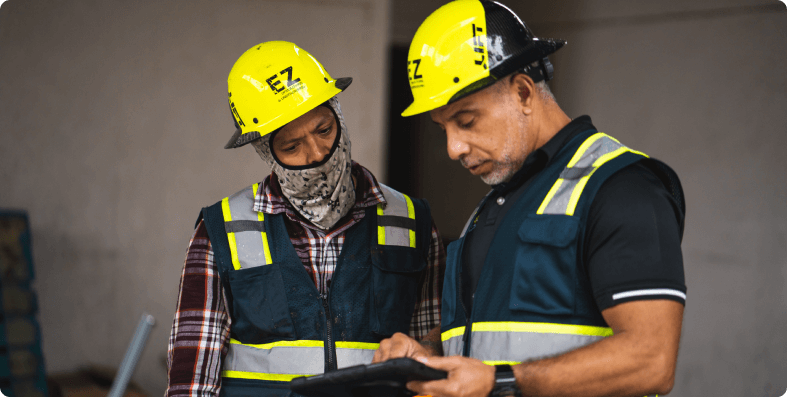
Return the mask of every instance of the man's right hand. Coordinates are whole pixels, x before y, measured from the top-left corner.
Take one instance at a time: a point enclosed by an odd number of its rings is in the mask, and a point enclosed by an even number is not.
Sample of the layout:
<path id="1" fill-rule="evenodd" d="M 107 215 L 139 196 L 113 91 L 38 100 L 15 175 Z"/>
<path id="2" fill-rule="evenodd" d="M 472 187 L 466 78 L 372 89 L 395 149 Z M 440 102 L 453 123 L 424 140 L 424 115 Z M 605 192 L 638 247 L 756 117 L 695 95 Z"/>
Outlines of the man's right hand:
<path id="1" fill-rule="evenodd" d="M 392 337 L 381 341 L 379 347 L 375 353 L 372 363 L 382 362 L 394 358 L 407 357 L 415 359 L 419 357 L 426 357 L 434 355 L 417 341 L 402 333 L 395 333 Z"/>

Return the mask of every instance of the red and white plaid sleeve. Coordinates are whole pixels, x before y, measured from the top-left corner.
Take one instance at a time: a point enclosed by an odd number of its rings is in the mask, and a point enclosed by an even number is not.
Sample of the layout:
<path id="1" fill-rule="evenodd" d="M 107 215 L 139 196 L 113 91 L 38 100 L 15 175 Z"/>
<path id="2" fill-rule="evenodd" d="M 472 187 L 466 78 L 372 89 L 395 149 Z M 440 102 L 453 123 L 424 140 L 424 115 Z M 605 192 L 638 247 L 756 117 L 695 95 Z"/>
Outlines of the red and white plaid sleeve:
<path id="1" fill-rule="evenodd" d="M 440 326 L 441 320 L 441 297 L 445 267 L 446 252 L 439 232 L 433 221 L 432 226 L 430 246 L 428 256 L 428 267 L 421 285 L 421 288 L 415 310 L 412 317 L 410 326 L 409 335 L 413 338 L 419 340 L 425 336 L 433 329 Z"/>
<path id="2" fill-rule="evenodd" d="M 224 293 L 214 259 L 213 252 L 204 223 L 200 221 L 189 244 L 180 284 L 177 306 L 168 346 L 168 383 L 165 397 L 174 396 L 218 396 L 221 385 L 221 365 L 228 349 L 230 334 L 230 318 L 226 310 Z"/>

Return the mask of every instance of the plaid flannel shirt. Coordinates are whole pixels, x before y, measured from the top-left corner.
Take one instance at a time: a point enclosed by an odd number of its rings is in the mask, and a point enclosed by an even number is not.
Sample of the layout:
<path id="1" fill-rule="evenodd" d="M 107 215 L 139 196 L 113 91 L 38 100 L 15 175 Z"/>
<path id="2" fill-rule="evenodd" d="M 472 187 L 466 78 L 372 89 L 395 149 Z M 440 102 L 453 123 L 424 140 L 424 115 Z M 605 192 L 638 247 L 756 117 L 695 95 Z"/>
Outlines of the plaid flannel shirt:
<path id="1" fill-rule="evenodd" d="M 168 346 L 168 386 L 164 396 L 217 396 L 221 386 L 221 367 L 229 345 L 231 320 L 225 304 L 226 300 L 206 228 L 200 220 L 190 241 L 181 278 L 177 306 Z M 356 201 L 350 212 L 329 231 L 322 231 L 300 216 L 283 196 L 276 175 L 272 173 L 262 182 L 254 203 L 254 210 L 270 214 L 286 213 L 285 224 L 291 241 L 306 270 L 321 293 L 326 295 L 344 242 L 346 231 L 364 217 L 366 208 L 385 201 L 375 177 L 365 168 L 353 161 L 352 171 L 356 185 Z M 440 326 L 440 311 L 442 284 L 445 267 L 445 251 L 438 231 L 433 223 L 428 258 L 428 267 L 423 279 L 409 331 L 410 336 L 420 340 L 432 329 Z"/>

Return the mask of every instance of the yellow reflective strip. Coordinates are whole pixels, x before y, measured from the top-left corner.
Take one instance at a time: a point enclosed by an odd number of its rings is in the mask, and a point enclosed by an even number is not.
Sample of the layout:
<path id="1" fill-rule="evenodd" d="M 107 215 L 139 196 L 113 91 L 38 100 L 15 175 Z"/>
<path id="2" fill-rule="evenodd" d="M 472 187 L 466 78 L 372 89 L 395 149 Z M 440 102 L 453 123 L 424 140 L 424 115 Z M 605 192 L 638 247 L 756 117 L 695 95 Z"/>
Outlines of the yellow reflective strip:
<path id="1" fill-rule="evenodd" d="M 267 236 L 266 232 L 261 232 L 264 249 L 264 254 L 266 262 L 269 265 L 273 263 L 268 243 Z"/>
<path id="2" fill-rule="evenodd" d="M 385 227 L 381 226 L 377 226 L 378 232 L 378 245 L 385 245 Z M 377 207 L 377 215 L 381 217 L 384 213 L 383 209 L 382 204 L 378 204 Z"/>
<path id="3" fill-rule="evenodd" d="M 551 323 L 536 323 L 514 322 L 481 322 L 473 324 L 472 332 L 524 332 L 541 333 L 564 334 L 578 335 L 599 336 L 610 336 L 614 333 L 611 328 L 606 327 Z"/>
<path id="4" fill-rule="evenodd" d="M 538 209 L 536 214 L 543 214 L 547 206 L 559 189 L 565 179 L 559 178 L 552 187 Z"/>
<path id="5" fill-rule="evenodd" d="M 500 361 L 490 360 L 486 360 L 482 363 L 489 365 L 516 365 L 521 363 L 521 361 Z"/>
<path id="6" fill-rule="evenodd" d="M 454 328 L 444 332 L 441 335 L 441 341 L 445 341 L 454 337 L 458 336 L 463 335 L 465 331 L 465 327 L 461 325 L 461 327 Z"/>
<path id="7" fill-rule="evenodd" d="M 270 349 L 276 347 L 324 347 L 323 341 L 319 340 L 305 340 L 285 341 L 281 341 L 264 344 L 245 344 L 237 340 L 231 338 L 230 343 L 261 349 Z"/>
<path id="8" fill-rule="evenodd" d="M 408 214 L 409 219 L 415 219 L 415 213 L 413 204 L 409 196 L 402 194 L 405 198 L 407 204 Z M 413 230 L 409 230 L 409 237 L 410 247 L 415 248 L 416 244 L 415 231 Z"/>
<path id="9" fill-rule="evenodd" d="M 234 233 L 227 233 L 228 241 L 231 253 L 232 264 L 234 269 L 237 270 L 241 269 L 238 257 L 236 240 Z M 232 220 L 231 211 L 229 205 L 229 197 L 225 197 L 227 198 L 222 199 L 222 210 L 225 223 Z"/>
<path id="10" fill-rule="evenodd" d="M 261 235 L 266 263 L 268 265 L 272 264 L 272 259 L 270 251 L 266 232 L 262 231 Z M 256 199 L 259 184 L 256 183 L 252 186 L 253 190 L 253 196 Z M 257 212 L 259 222 L 264 222 L 264 212 Z"/>
<path id="11" fill-rule="evenodd" d="M 569 163 L 567 164 L 567 168 L 571 168 L 578 162 L 593 143 L 603 137 L 607 135 L 600 132 L 598 132 L 585 140 L 571 159 Z"/>
<path id="12" fill-rule="evenodd" d="M 594 172 L 596 168 L 613 159 L 626 152 L 630 151 L 630 149 L 624 146 L 605 154 L 596 159 L 593 164 Z"/>
<path id="13" fill-rule="evenodd" d="M 335 343 L 337 348 L 357 349 L 372 350 L 377 350 L 379 347 L 379 343 L 354 342 L 349 342 L 337 341 Z"/>
<path id="14" fill-rule="evenodd" d="M 229 197 L 225 197 L 222 201 L 222 209 L 224 221 L 227 222 L 232 220 L 231 212 L 229 207 L 229 203 L 228 201 Z"/>
<path id="15" fill-rule="evenodd" d="M 296 377 L 307 376 L 314 376 L 314 374 L 282 374 L 260 373 L 249 372 L 239 371 L 222 371 L 221 373 L 222 377 L 232 378 L 253 379 L 259 380 L 282 381 L 290 381 Z"/>
<path id="16" fill-rule="evenodd" d="M 414 208 L 413 204 L 409 196 L 402 194 L 405 198 L 407 204 L 408 216 L 411 219 L 415 219 L 415 215 Z"/>
<path id="17" fill-rule="evenodd" d="M 577 204 L 582 192 L 588 181 L 590 176 L 596 171 L 594 169 L 590 174 L 581 178 L 577 183 L 569 199 L 566 209 L 566 215 L 573 216 Z"/>
<path id="18" fill-rule="evenodd" d="M 566 208 L 566 215 L 573 216 L 580 197 L 587 183 L 590 178 L 600 166 L 624 153 L 625 153 L 631 150 L 624 146 L 613 151 L 603 155 L 596 159 L 592 165 L 594 168 L 589 174 L 581 178 L 580 179 L 572 192 Z"/>

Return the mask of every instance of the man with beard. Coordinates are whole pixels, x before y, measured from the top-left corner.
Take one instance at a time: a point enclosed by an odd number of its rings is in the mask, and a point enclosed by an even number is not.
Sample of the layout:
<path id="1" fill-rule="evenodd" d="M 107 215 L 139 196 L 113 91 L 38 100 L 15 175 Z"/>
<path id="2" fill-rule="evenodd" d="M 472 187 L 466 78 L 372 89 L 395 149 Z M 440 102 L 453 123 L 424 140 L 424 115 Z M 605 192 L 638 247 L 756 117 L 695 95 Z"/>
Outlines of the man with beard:
<path id="1" fill-rule="evenodd" d="M 563 46 L 566 41 L 536 38 L 516 14 L 500 3 L 484 0 L 461 0 L 446 4 L 429 16 L 415 34 L 407 60 L 414 103 L 403 112 L 404 117 L 425 112 L 446 132 L 448 155 L 493 187 L 470 218 L 459 240 L 448 245 L 442 317 L 442 343 L 445 357 L 435 357 L 402 333 L 382 342 L 375 361 L 401 356 L 419 357 L 426 364 L 450 372 L 447 380 L 409 383 L 411 390 L 437 397 L 503 395 L 550 396 L 637 396 L 668 393 L 673 386 L 686 290 L 680 245 L 685 211 L 682 190 L 676 174 L 664 164 L 625 146 L 611 136 L 598 132 L 587 115 L 571 120 L 560 108 L 545 82 L 551 78 L 552 66 L 546 57 Z"/>
<path id="2" fill-rule="evenodd" d="M 411 198 L 379 183 L 367 169 L 351 160 L 350 139 L 336 94 L 348 87 L 352 78 L 333 79 L 315 58 L 291 42 L 266 42 L 249 49 L 235 63 L 228 78 L 229 104 L 237 129 L 225 148 L 235 148 L 250 143 L 273 171 L 263 180 L 203 209 L 188 249 L 169 346 L 167 395 L 289 396 L 288 381 L 293 378 L 371 362 L 380 340 L 399 331 L 422 341 L 426 350 L 435 353 L 439 350 L 440 294 L 445 254 L 426 201 Z"/>

